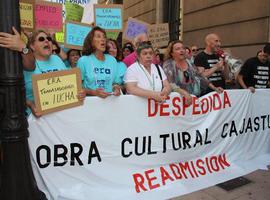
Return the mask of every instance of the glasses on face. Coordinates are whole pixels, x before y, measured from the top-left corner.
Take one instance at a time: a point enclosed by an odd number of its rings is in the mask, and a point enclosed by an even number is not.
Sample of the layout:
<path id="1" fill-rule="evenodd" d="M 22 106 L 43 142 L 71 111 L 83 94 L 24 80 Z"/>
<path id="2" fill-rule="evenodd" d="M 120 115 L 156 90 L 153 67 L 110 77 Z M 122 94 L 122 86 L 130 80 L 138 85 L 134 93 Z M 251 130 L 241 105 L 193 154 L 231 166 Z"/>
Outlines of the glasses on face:
<path id="1" fill-rule="evenodd" d="M 60 53 L 60 49 L 53 49 L 52 52 L 54 54 L 59 54 Z"/>
<path id="2" fill-rule="evenodd" d="M 186 83 L 189 82 L 189 73 L 186 71 L 184 71 L 183 74 L 185 78 Z"/>
<path id="3" fill-rule="evenodd" d="M 192 52 L 197 52 L 199 50 L 197 49 L 192 49 Z"/>
<path id="4" fill-rule="evenodd" d="M 45 37 L 41 36 L 38 38 L 39 43 L 40 42 L 42 42 L 46 40 L 46 38 L 49 42 L 53 40 L 52 39 L 50 36 Z"/>

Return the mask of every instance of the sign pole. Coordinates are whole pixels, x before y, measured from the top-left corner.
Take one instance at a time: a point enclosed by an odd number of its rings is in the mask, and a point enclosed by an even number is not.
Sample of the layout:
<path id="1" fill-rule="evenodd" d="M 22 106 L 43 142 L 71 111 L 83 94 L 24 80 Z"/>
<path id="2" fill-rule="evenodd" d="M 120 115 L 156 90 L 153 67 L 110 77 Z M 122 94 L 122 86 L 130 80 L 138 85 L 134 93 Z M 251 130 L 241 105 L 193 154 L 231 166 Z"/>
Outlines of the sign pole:
<path id="1" fill-rule="evenodd" d="M 38 188 L 32 171 L 32 167 L 30 161 L 30 157 L 27 137 L 29 136 L 28 127 L 28 123 L 24 114 L 25 106 L 25 91 L 23 78 L 21 57 L 18 53 L 4 48 L 0 48 L 1 65 L 0 70 L 0 130 L 1 152 L 0 157 L 1 161 L 0 180 L 0 200 L 45 200 L 46 196 Z M 0 1 L 0 32 L 11 32 L 13 26 L 20 31 L 19 0 L 10 0 L 8 1 Z"/>

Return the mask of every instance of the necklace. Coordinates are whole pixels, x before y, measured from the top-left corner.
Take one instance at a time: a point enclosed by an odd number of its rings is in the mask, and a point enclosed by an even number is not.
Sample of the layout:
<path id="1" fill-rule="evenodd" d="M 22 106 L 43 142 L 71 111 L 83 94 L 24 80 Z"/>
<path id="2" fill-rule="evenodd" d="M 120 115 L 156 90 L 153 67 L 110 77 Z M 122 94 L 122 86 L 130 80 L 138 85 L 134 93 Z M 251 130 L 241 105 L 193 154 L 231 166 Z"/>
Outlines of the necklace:
<path id="1" fill-rule="evenodd" d="M 146 76 L 150 86 L 153 90 L 154 92 L 155 90 L 155 85 L 154 76 L 153 74 L 151 78 L 151 75 L 147 72 L 149 71 L 146 71 L 145 67 L 141 66 L 142 65 L 138 62 L 139 65 L 142 70 Z"/>

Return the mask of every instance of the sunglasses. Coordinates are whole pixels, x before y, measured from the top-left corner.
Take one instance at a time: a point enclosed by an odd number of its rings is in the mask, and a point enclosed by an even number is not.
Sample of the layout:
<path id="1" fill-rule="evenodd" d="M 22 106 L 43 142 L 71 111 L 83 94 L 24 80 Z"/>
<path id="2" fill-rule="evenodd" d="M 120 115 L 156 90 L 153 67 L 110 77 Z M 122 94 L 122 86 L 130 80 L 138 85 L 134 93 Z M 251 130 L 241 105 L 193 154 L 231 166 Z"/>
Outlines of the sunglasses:
<path id="1" fill-rule="evenodd" d="M 60 49 L 53 49 L 52 52 L 54 54 L 59 54 L 60 53 Z"/>
<path id="2" fill-rule="evenodd" d="M 184 71 L 183 74 L 185 78 L 187 84 L 188 81 L 189 83 L 189 73 L 186 71 Z"/>
<path id="3" fill-rule="evenodd" d="M 198 49 L 192 49 L 192 52 L 194 52 L 198 51 Z"/>
<path id="4" fill-rule="evenodd" d="M 50 43 L 52 40 L 53 39 L 49 36 L 46 37 L 40 36 L 38 39 L 39 42 L 42 42 L 46 40 L 47 39 Z"/>

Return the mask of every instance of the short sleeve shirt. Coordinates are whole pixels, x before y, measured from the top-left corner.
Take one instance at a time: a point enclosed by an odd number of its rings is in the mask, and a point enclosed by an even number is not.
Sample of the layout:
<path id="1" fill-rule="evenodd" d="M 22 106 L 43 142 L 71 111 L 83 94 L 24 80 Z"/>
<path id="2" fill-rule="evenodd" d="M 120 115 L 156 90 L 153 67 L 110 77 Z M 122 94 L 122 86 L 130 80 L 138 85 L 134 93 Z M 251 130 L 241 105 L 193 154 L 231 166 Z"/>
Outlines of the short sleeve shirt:
<path id="1" fill-rule="evenodd" d="M 125 78 L 125 83 L 134 82 L 136 82 L 138 87 L 142 88 L 143 89 L 154 91 L 161 91 L 162 89 L 162 84 L 157 68 L 154 64 L 151 64 L 151 74 L 145 69 L 143 65 L 138 63 L 139 62 L 136 62 L 130 66 L 127 70 Z M 158 66 L 160 70 L 162 78 L 163 81 L 167 79 L 167 77 L 164 72 L 162 68 L 159 66 Z"/>
<path id="2" fill-rule="evenodd" d="M 195 66 L 203 67 L 206 69 L 211 69 L 213 66 L 214 65 L 219 62 L 219 57 L 215 54 L 210 55 L 205 53 L 206 52 L 202 51 L 196 56 L 194 62 Z M 225 88 L 225 81 L 223 77 L 222 78 L 222 73 L 221 71 L 217 71 L 215 72 L 207 79 L 217 87 L 221 87 Z"/>
<path id="3" fill-rule="evenodd" d="M 239 74 L 243 75 L 243 79 L 247 87 L 262 88 L 266 88 L 269 80 L 270 72 L 270 66 L 269 62 L 265 63 L 260 62 L 260 60 L 256 57 L 254 57 L 247 60 L 242 67 L 239 73 Z"/>
<path id="4" fill-rule="evenodd" d="M 79 59 L 77 65 L 79 69 L 80 67 L 82 77 L 83 85 L 84 88 L 89 89 L 95 90 L 98 88 L 102 88 L 107 92 L 112 92 L 112 85 L 117 82 L 117 77 L 118 73 L 117 66 L 117 62 L 115 58 L 107 54 L 103 55 L 106 57 L 103 61 L 97 59 L 95 55 L 93 54 L 87 56 L 83 56 Z"/>

